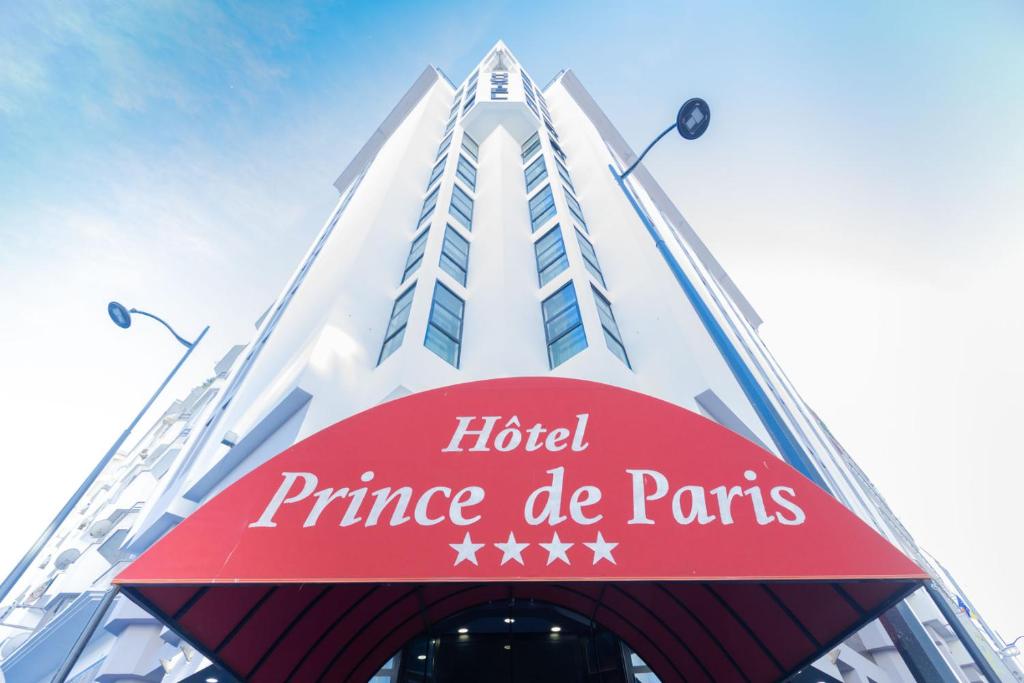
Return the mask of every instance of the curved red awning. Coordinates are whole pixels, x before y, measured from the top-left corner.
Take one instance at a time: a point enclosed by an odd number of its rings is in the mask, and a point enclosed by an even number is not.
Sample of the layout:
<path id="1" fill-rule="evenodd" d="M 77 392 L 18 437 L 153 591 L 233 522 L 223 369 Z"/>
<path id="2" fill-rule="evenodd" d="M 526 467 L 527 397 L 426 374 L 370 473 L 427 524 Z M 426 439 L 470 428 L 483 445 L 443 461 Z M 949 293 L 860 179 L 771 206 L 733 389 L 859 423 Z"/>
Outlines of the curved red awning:
<path id="1" fill-rule="evenodd" d="M 415 394 L 350 417 L 293 446 L 236 482 L 181 523 L 115 579 L 124 590 L 243 681 L 365 680 L 408 639 L 464 608 L 508 597 L 539 599 L 573 609 L 619 634 L 663 680 L 768 681 L 784 678 L 915 588 L 926 575 L 904 555 L 822 490 L 773 455 L 694 413 L 642 394 L 592 382 L 551 378 L 514 378 L 471 383 Z"/>

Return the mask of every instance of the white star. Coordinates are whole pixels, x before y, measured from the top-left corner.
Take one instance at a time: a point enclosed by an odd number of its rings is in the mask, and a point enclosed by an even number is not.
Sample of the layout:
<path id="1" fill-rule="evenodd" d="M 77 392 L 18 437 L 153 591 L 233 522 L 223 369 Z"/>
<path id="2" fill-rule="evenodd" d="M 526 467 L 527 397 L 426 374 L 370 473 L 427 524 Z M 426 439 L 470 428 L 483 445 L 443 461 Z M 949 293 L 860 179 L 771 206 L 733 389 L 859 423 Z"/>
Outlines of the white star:
<path id="1" fill-rule="evenodd" d="M 594 553 L 593 563 L 595 566 L 600 559 L 606 559 L 613 564 L 617 564 L 611 552 L 618 544 L 605 541 L 600 531 L 598 532 L 596 541 L 592 543 L 584 543 L 584 545 L 591 549 Z"/>
<path id="2" fill-rule="evenodd" d="M 571 564 L 566 551 L 573 546 L 573 543 L 564 543 L 559 538 L 557 532 L 554 532 L 551 543 L 540 543 L 539 545 L 548 551 L 548 556 L 547 565 L 552 564 L 557 558 L 567 564 Z"/>
<path id="3" fill-rule="evenodd" d="M 478 566 L 476 555 L 477 551 L 485 545 L 481 543 L 473 543 L 469 533 L 467 531 L 461 544 L 449 544 L 458 554 L 453 565 L 459 565 L 463 560 L 467 560 Z"/>
<path id="4" fill-rule="evenodd" d="M 523 566 L 524 564 L 522 556 L 522 552 L 530 543 L 517 543 L 513 532 L 510 532 L 507 542 L 493 544 L 504 553 L 501 562 L 501 566 L 513 559 Z"/>

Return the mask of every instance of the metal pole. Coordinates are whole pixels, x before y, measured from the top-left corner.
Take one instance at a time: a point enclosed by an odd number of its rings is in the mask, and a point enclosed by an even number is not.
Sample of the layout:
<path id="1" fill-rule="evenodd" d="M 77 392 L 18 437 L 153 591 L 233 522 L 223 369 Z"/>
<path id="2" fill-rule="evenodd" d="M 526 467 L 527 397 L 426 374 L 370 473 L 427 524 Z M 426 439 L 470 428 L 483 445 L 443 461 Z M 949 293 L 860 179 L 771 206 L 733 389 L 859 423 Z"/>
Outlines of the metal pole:
<path id="1" fill-rule="evenodd" d="M 52 679 L 52 683 L 64 683 L 82 653 L 106 615 L 112 603 L 119 593 L 119 586 L 110 586 L 70 651 Z"/>
<path id="2" fill-rule="evenodd" d="M 0 602 L 4 599 L 39 553 L 78 504 L 95 481 L 106 467 L 148 410 L 209 330 L 208 325 L 201 332 L 143 407 L 94 468 L 25 555 L 0 585 Z"/>
<path id="3" fill-rule="evenodd" d="M 619 177 L 620 180 L 628 176 L 641 161 L 653 146 L 658 142 L 666 135 L 676 128 L 676 124 L 673 123 L 653 140 L 641 153 L 638 157 Z"/>

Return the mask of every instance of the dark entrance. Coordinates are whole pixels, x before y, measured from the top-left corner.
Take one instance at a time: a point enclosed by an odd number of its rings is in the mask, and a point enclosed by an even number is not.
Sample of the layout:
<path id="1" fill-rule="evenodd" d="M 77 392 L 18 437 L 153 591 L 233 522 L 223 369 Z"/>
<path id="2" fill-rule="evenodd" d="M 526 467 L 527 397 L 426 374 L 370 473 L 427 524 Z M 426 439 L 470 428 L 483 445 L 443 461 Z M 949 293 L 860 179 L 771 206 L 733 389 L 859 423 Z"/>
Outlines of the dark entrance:
<path id="1" fill-rule="evenodd" d="M 460 613 L 436 624 L 426 633 L 408 642 L 401 652 L 397 679 L 399 683 L 616 683 L 632 681 L 632 655 L 616 636 L 577 613 L 549 604 L 530 601 L 515 601 L 478 607 Z"/>

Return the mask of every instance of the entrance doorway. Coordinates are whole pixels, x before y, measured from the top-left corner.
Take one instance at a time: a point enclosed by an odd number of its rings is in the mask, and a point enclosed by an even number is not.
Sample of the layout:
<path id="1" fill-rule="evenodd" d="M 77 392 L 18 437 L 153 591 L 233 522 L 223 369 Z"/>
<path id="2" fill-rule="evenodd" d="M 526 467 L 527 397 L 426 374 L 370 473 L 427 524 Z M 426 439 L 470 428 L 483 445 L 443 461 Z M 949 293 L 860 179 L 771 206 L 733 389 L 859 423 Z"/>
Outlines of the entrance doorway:
<path id="1" fill-rule="evenodd" d="M 390 680 L 401 683 L 632 683 L 637 680 L 657 681 L 653 676 L 636 678 L 633 670 L 636 658 L 615 635 L 581 615 L 553 605 L 531 601 L 512 601 L 472 608 L 435 624 L 429 631 L 409 641 L 392 664 Z"/>

